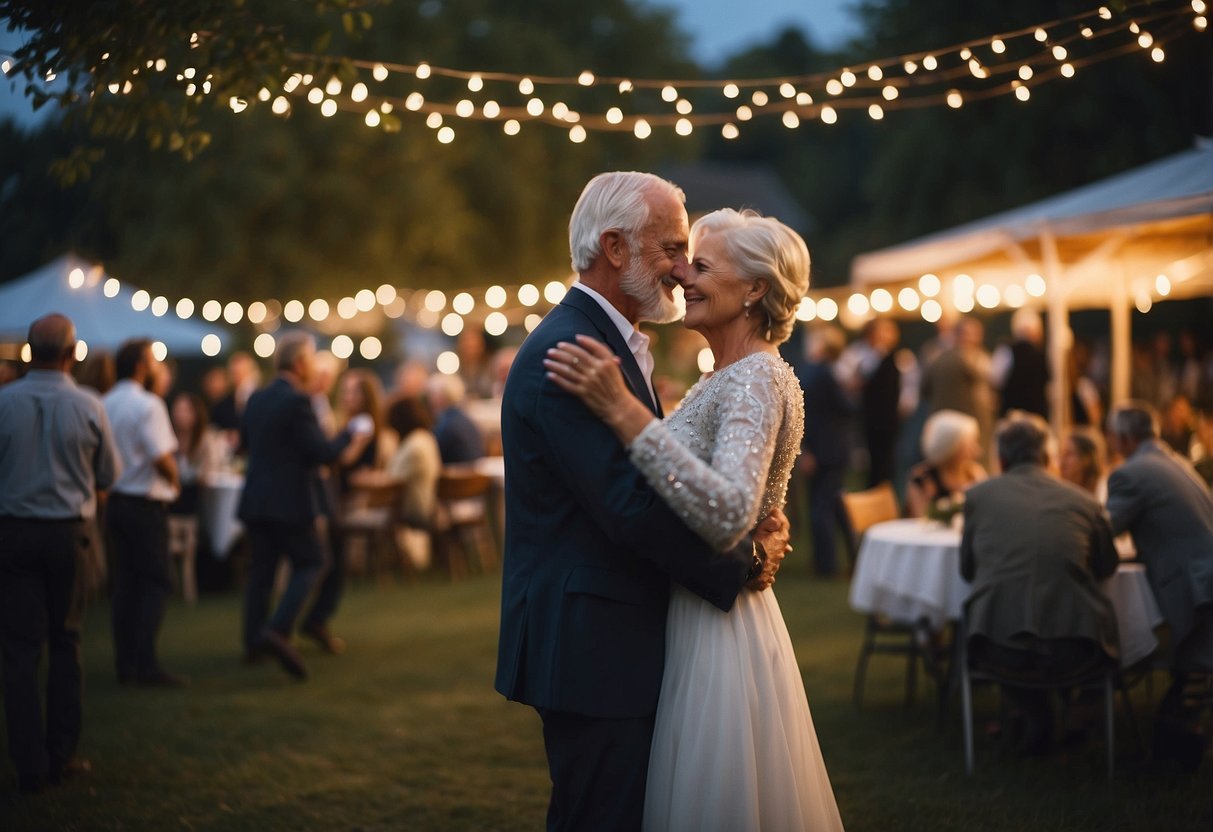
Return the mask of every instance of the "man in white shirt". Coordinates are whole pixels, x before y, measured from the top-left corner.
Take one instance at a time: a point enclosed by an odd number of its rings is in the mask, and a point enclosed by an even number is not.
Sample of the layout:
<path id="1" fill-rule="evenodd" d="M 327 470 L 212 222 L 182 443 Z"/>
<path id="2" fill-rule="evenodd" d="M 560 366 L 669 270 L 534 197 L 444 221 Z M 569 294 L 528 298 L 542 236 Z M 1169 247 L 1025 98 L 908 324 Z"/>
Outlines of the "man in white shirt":
<path id="1" fill-rule="evenodd" d="M 156 364 L 149 339 L 134 339 L 122 344 L 115 358 L 118 382 L 102 399 L 124 469 L 113 487 L 107 509 L 107 524 L 113 560 L 112 626 L 117 674 L 120 683 L 157 687 L 182 687 L 189 681 L 162 668 L 156 654 L 156 641 L 172 585 L 169 569 L 167 507 L 179 493 L 179 477 L 174 455 L 177 443 L 165 402 L 145 389 Z"/>

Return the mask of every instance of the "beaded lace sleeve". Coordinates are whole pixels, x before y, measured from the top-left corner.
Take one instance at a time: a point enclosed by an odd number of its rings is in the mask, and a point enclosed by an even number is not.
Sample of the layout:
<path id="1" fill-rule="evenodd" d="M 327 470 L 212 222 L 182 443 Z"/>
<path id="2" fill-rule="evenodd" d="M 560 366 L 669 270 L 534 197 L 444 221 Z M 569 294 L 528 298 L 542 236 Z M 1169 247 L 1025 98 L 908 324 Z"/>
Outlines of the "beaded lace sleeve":
<path id="1" fill-rule="evenodd" d="M 630 444 L 630 457 L 657 492 L 696 533 L 720 552 L 735 546 L 756 523 L 766 488 L 784 408 L 774 374 L 774 365 L 764 360 L 744 359 L 711 379 L 697 400 L 689 396 L 681 408 L 668 418 L 694 425 L 690 439 L 704 446 L 706 460 L 697 455 L 666 422 L 653 420 Z M 694 437 L 695 430 L 707 434 Z"/>

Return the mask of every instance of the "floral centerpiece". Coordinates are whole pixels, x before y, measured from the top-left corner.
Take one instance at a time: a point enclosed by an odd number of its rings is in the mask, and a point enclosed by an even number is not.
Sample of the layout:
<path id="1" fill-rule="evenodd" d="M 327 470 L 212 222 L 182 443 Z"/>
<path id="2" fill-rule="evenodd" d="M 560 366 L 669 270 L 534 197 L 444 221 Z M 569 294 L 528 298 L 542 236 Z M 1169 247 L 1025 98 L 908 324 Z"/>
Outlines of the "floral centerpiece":
<path id="1" fill-rule="evenodd" d="M 964 502 L 964 494 L 953 495 L 945 494 L 931 501 L 926 508 L 926 518 L 944 525 L 954 525 L 954 520 L 963 514 Z"/>

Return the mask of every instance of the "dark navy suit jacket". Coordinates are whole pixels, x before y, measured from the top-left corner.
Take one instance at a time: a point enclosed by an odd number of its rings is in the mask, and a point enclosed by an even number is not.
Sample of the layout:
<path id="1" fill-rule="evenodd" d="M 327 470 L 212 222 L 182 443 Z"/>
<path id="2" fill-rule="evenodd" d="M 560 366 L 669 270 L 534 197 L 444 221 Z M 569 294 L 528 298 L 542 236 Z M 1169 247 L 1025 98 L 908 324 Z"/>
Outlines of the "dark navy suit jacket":
<path id="1" fill-rule="evenodd" d="M 330 440 L 324 434 L 317 420 L 309 398 L 280 376 L 251 395 L 244 411 L 241 426 L 241 444 L 248 454 L 246 479 L 237 514 L 244 521 L 267 520 L 288 523 L 310 524 L 322 511 L 317 467 L 335 459 L 352 439 L 347 431 Z"/>
<path id="2" fill-rule="evenodd" d="M 582 332 L 607 344 L 621 359 L 626 382 L 640 400 L 655 408 L 640 370 L 615 326 L 592 297 L 574 288 L 525 340 L 514 362 L 504 391 L 502 421 L 506 484 L 506 523 L 502 605 L 496 689 L 508 698 L 538 707 L 606 718 L 641 718 L 654 714 L 664 665 L 664 634 L 671 577 L 722 610 L 729 610 L 743 584 L 752 559 L 749 541 L 730 553 L 718 554 L 688 528 L 646 483 L 615 435 L 576 398 L 559 390 L 546 376 L 543 360 L 549 348 Z"/>

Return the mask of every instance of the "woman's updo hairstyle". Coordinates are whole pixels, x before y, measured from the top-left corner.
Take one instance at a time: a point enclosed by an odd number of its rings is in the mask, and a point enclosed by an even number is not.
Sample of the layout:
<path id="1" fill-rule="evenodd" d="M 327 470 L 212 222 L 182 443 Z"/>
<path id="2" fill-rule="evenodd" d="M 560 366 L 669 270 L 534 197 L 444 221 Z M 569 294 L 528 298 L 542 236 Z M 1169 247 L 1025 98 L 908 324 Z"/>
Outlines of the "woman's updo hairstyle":
<path id="1" fill-rule="evenodd" d="M 691 232 L 691 249 L 706 232 L 723 236 L 726 255 L 741 279 L 751 282 L 766 279 L 768 288 L 755 311 L 759 314 L 760 333 L 771 343 L 780 344 L 789 339 L 795 323 L 795 313 L 809 285 L 810 254 L 801 236 L 781 222 L 748 209 L 741 211 L 726 208 L 706 214 L 694 223 Z"/>

